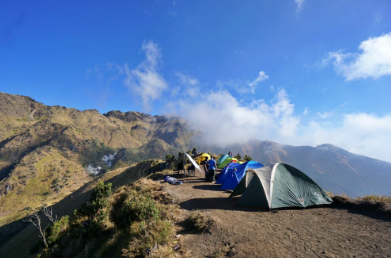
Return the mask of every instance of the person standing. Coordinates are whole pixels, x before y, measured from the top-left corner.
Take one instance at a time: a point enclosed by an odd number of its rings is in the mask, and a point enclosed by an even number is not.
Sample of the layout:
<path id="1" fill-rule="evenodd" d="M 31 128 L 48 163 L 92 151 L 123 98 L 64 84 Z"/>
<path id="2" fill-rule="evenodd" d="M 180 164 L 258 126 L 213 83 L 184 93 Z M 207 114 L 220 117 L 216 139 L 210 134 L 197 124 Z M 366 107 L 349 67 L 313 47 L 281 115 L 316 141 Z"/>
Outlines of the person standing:
<path id="1" fill-rule="evenodd" d="M 228 156 L 232 157 L 232 152 L 230 150 L 228 153 Z"/>
<path id="2" fill-rule="evenodd" d="M 216 164 L 216 162 L 212 156 L 211 158 L 208 162 L 207 160 L 208 167 L 209 165 L 208 172 L 208 181 L 211 182 L 215 181 L 215 171 L 217 167 Z"/>

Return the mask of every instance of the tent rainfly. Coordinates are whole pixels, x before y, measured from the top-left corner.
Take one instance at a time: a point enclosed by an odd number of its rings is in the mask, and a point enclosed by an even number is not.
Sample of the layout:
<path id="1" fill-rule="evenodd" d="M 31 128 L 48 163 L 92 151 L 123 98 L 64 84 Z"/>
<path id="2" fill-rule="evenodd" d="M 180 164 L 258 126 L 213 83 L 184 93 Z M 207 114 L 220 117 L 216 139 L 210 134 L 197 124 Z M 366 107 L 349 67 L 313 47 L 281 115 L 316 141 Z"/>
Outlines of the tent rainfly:
<path id="1" fill-rule="evenodd" d="M 221 162 L 219 166 L 218 164 L 218 168 L 223 168 L 228 164 L 232 162 L 234 162 L 239 163 L 237 159 L 235 158 L 231 158 L 230 157 L 226 158 L 223 162 Z"/>
<path id="2" fill-rule="evenodd" d="M 226 158 L 233 158 L 231 156 L 227 155 L 224 155 L 220 156 L 218 160 L 216 162 L 217 166 L 221 164 Z"/>
<path id="3" fill-rule="evenodd" d="M 231 190 L 235 189 L 245 175 L 247 170 L 250 169 L 254 169 L 263 167 L 264 166 L 260 163 L 256 161 L 249 161 L 242 164 L 240 164 L 232 169 L 227 171 L 226 175 L 226 179 L 224 180 L 220 189 L 223 190 Z"/>
<path id="4" fill-rule="evenodd" d="M 251 170 L 248 170 L 246 174 L 234 190 L 230 197 L 242 194 L 237 203 L 238 206 L 256 206 L 267 207 L 270 209 L 289 207 L 303 207 L 333 203 L 332 200 L 321 187 L 317 185 L 314 181 L 301 171 L 289 165 L 280 163 L 275 163 L 277 164 Z"/>
<path id="5" fill-rule="evenodd" d="M 224 167 L 217 179 L 216 184 L 223 184 L 226 180 L 228 177 L 230 170 L 232 170 L 236 167 L 240 165 L 239 163 L 229 163 L 228 165 Z"/>

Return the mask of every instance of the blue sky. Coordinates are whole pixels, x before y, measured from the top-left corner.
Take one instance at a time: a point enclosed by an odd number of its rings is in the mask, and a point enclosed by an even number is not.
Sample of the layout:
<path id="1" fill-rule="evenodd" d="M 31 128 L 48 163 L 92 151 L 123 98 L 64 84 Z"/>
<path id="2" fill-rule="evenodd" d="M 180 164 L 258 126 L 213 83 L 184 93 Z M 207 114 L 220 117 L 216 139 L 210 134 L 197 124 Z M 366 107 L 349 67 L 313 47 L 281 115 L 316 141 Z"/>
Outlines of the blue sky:
<path id="1" fill-rule="evenodd" d="M 48 105 L 59 105 L 81 109 L 97 109 L 103 113 L 110 110 L 139 111 L 154 114 L 178 114 L 186 118 L 194 129 L 207 131 L 204 141 L 228 144 L 255 138 L 289 144 L 314 146 L 324 143 L 331 143 L 353 152 L 384 160 L 391 161 L 391 113 L 389 101 L 391 94 L 391 3 L 387 0 L 369 1 L 317 1 L 313 0 L 243 1 L 193 1 L 187 0 L 153 1 L 0 1 L 0 91 L 29 96 Z"/>

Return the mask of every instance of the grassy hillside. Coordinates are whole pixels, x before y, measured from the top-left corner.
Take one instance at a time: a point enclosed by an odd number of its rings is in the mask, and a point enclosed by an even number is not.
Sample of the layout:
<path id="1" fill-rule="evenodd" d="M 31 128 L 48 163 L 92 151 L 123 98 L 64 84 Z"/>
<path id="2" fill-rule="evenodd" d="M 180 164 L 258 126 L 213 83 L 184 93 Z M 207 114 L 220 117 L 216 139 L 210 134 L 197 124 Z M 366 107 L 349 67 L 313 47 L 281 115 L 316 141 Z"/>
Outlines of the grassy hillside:
<path id="1" fill-rule="evenodd" d="M 160 170 L 159 160 L 148 160 L 126 167 L 113 170 L 95 178 L 64 198 L 56 200 L 53 205 L 53 213 L 59 216 L 72 215 L 74 210 L 89 200 L 93 189 L 96 187 L 99 182 L 103 182 L 106 184 L 111 183 L 113 188 L 116 189 L 122 186 L 127 185 L 156 171 Z M 0 228 L 0 257 L 30 257 L 29 250 L 37 243 L 37 238 L 33 237 L 37 235 L 37 229 L 33 226 L 20 220 L 11 223 Z M 48 221 L 44 221 L 45 225 L 47 225 Z M 24 248 L 18 248 L 18 246 L 23 246 Z M 33 211 L 27 211 L 30 213 Z"/>
<path id="2" fill-rule="evenodd" d="M 148 158 L 163 158 L 167 154 L 176 154 L 189 146 L 192 133 L 187 130 L 185 121 L 178 118 L 169 118 L 162 116 L 153 116 L 136 112 L 128 112 L 112 111 L 103 115 L 95 110 L 87 110 L 83 111 L 57 106 L 46 106 L 27 97 L 15 95 L 0 93 L 0 227 L 24 216 L 28 209 L 38 207 L 42 202 L 49 205 L 57 202 L 94 178 L 96 173 L 101 174 L 116 168 L 120 168 Z M 109 154 L 112 158 L 107 161 Z"/>

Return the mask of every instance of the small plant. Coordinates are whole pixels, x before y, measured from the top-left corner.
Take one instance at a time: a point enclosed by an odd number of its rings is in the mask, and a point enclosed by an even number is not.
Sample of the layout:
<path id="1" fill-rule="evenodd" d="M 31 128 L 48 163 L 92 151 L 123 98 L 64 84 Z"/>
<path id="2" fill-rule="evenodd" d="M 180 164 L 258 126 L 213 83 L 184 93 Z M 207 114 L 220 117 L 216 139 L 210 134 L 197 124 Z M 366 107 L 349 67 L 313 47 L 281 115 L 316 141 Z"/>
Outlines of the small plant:
<path id="1" fill-rule="evenodd" d="M 202 232 L 210 231 L 214 223 L 213 219 L 208 216 L 204 216 L 202 212 L 198 210 L 195 210 L 190 213 L 189 220 L 192 225 L 197 231 Z"/>

